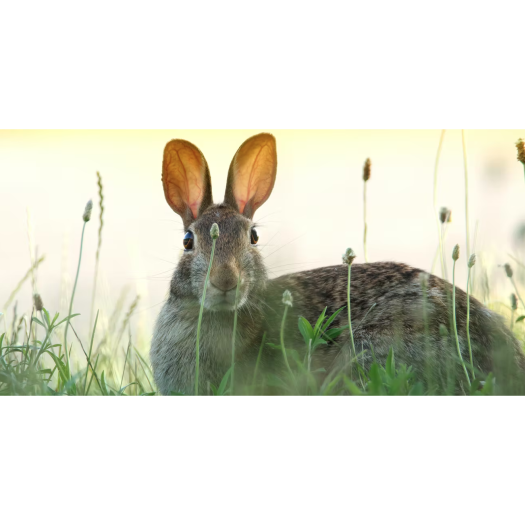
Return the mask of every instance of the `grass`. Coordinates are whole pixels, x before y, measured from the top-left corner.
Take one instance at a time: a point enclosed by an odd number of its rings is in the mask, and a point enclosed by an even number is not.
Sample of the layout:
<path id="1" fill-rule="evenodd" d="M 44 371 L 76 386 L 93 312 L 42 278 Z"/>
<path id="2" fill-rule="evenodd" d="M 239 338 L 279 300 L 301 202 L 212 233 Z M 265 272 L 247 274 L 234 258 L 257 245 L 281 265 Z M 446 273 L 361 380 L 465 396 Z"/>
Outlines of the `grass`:
<path id="1" fill-rule="evenodd" d="M 468 385 L 471 386 L 471 382 L 462 357 L 459 340 L 458 334 L 456 314 L 456 294 L 455 277 L 455 273 L 456 263 L 459 257 L 459 245 L 456 245 L 454 249 L 452 257 L 453 259 L 453 267 L 452 276 L 453 280 L 452 285 L 452 301 L 453 321 L 453 325 L 456 345 L 458 356 L 465 374 Z"/>
<path id="2" fill-rule="evenodd" d="M 468 273 L 467 284 L 468 304 L 466 333 L 470 363 L 463 362 L 457 329 L 455 283 L 459 252 L 453 260 L 450 333 L 443 324 L 440 330 L 442 341 L 452 349 L 446 371 L 439 376 L 434 368 L 435 354 L 428 328 L 427 283 L 421 282 L 424 300 L 422 311 L 425 334 L 424 375 L 419 375 L 413 367 L 402 363 L 396 346 L 391 347 L 386 361 L 377 361 L 373 348 L 357 352 L 353 338 L 353 331 L 350 305 L 351 265 L 355 256 L 350 249 L 345 260 L 348 265 L 347 312 L 342 308 L 328 316 L 326 307 L 312 324 L 300 315 L 296 328 L 304 343 L 302 348 L 285 347 L 284 327 L 293 298 L 290 293 L 284 295 L 280 345 L 269 343 L 264 333 L 258 345 L 256 364 L 248 386 L 235 384 L 237 318 L 235 314 L 231 351 L 231 366 L 218 385 L 207 384 L 207 393 L 215 395 L 272 393 L 286 395 L 446 395 L 462 392 L 468 395 L 491 395 L 503 390 L 507 393 L 522 393 L 503 369 L 497 377 L 474 370 L 469 328 L 470 314 L 470 297 L 473 289 L 472 256 L 467 263 Z M 89 332 L 83 340 L 76 324 L 79 313 L 73 313 L 76 284 L 81 271 L 84 231 L 88 222 L 84 219 L 76 277 L 66 315 L 52 314 L 38 300 L 29 315 L 21 315 L 17 310 L 16 297 L 44 259 L 34 257 L 30 268 L 22 277 L 4 303 L 0 333 L 0 395 L 156 395 L 157 391 L 148 357 L 148 343 L 137 344 L 129 324 L 139 302 L 138 295 L 126 306 L 126 292 L 122 293 L 111 313 L 93 309 L 96 295 L 97 276 L 93 283 L 91 311 L 95 322 L 89 324 Z M 521 342 L 525 345 L 525 305 L 522 299 L 521 283 L 508 263 L 504 267 L 515 294 L 510 302 L 495 296 L 495 287 L 486 287 L 491 293 L 487 305 L 508 317 L 510 327 Z M 315 369 L 316 353 L 327 345 L 333 345 L 345 331 L 350 341 L 350 347 L 343 366 L 327 375 L 324 369 Z M 282 355 L 283 373 L 270 373 L 260 366 L 264 352 L 273 348 Z M 195 393 L 202 393 L 204 385 L 199 385 L 199 368 L 200 338 L 206 290 L 205 285 L 197 325 L 195 380 Z M 98 175 L 100 220 L 96 260 L 97 272 L 102 238 L 103 204 L 102 183 Z M 440 222 L 434 198 L 439 237 L 438 257 L 443 260 L 443 244 L 446 221 Z M 444 130 L 440 138 L 434 176 L 434 197 L 437 189 L 437 168 L 444 135 Z M 214 230 L 211 258 L 205 282 L 209 280 L 218 232 Z M 349 324 L 334 328 L 334 322 L 340 315 L 347 316 Z M 466 170 L 466 155 L 464 150 L 466 202 L 468 207 L 468 182 Z M 476 264 L 484 271 L 483 262 L 481 258 Z M 523 263 L 512 256 L 515 263 L 521 267 Z M 235 301 L 239 301 L 239 282 Z M 370 366 L 363 366 L 365 357 Z M 447 273 L 442 261 L 442 273 Z"/>
<path id="3" fill-rule="evenodd" d="M 214 257 L 216 241 L 219 236 L 219 230 L 218 225 L 214 223 L 211 229 L 210 234 L 212 238 L 212 247 L 210 260 L 205 280 L 201 299 L 198 319 L 196 339 L 196 344 L 195 379 L 194 385 L 195 391 L 195 395 L 199 395 L 199 378 L 200 344 L 200 337 L 203 313 L 206 296 L 206 294 Z"/>

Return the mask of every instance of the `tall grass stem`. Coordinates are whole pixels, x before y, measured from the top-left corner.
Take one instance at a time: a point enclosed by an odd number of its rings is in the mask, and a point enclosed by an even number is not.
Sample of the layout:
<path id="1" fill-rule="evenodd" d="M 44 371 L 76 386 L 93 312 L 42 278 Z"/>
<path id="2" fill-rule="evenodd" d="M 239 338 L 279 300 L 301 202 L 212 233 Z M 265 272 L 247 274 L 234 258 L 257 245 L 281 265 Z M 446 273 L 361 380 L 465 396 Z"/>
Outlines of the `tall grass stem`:
<path id="1" fill-rule="evenodd" d="M 466 327 L 467 341 L 469 353 L 470 363 L 472 371 L 473 377 L 475 380 L 475 374 L 473 362 L 472 350 L 471 343 L 469 327 L 470 329 L 470 298 L 471 276 L 471 267 L 468 268 L 467 287 L 467 308 Z"/>
<path id="2" fill-rule="evenodd" d="M 94 343 L 94 337 L 98 320 L 99 313 L 97 310 L 97 316 L 96 314 L 94 325 L 92 330 L 92 334 L 90 344 L 89 354 L 87 359 L 88 365 L 86 368 L 86 373 L 84 383 L 84 387 L 83 392 L 85 393 L 86 392 L 87 382 L 89 367 L 91 363 L 90 359 L 91 359 L 93 345 Z"/>
<path id="3" fill-rule="evenodd" d="M 285 346 L 284 341 L 284 331 L 287 314 L 287 312 L 289 307 L 290 306 L 286 305 L 285 306 L 284 312 L 281 324 L 280 337 L 282 351 L 285 363 L 288 370 L 291 376 L 293 376 L 293 373 L 289 364 L 288 360 Z"/>
<path id="4" fill-rule="evenodd" d="M 365 179 L 363 189 L 363 201 L 364 229 L 364 233 L 363 238 L 364 250 L 365 262 L 368 262 L 367 241 L 367 182 Z"/>
<path id="5" fill-rule="evenodd" d="M 70 323 L 70 317 L 72 313 L 74 298 L 78 280 L 82 258 L 83 244 L 85 229 L 87 222 L 88 221 L 84 221 L 82 231 L 79 256 L 76 275 L 72 292 L 69 309 L 68 316 L 64 332 L 64 348 L 68 369 L 69 370 L 70 365 L 70 361 L 69 352 L 67 344 L 67 334 Z"/>
<path id="6" fill-rule="evenodd" d="M 89 326 L 92 326 L 92 318 L 93 318 L 96 295 L 98 280 L 99 267 L 99 263 L 102 239 L 102 232 L 104 224 L 103 218 L 104 214 L 104 200 L 102 180 L 99 172 L 97 170 L 97 184 L 99 189 L 98 193 L 99 197 L 99 205 L 100 209 L 99 218 L 98 241 L 96 254 L 94 278 L 92 294 L 90 316 Z"/>
<path id="7" fill-rule="evenodd" d="M 439 217 L 439 213 L 437 205 L 437 181 L 438 169 L 441 153 L 444 138 L 446 129 L 442 129 L 436 155 L 434 170 L 433 199 L 433 204 L 435 216 L 438 232 L 439 250 L 441 266 L 442 270 L 442 277 L 444 274 L 444 258 L 442 240 L 442 235 L 440 222 Z M 435 264 L 433 262 L 431 273 L 434 273 L 434 268 Z"/>
<path id="8" fill-rule="evenodd" d="M 468 176 L 467 157 L 465 137 L 465 132 L 462 128 L 462 145 L 463 149 L 464 169 L 465 191 L 465 209 L 466 231 L 467 259 L 470 258 L 470 251 L 471 250 L 470 239 L 469 211 L 468 186 Z"/>
<path id="9" fill-rule="evenodd" d="M 350 263 L 348 266 L 348 271 L 347 294 L 347 302 L 348 322 L 350 338 L 351 345 L 350 352 L 350 371 L 352 371 L 352 364 L 353 356 L 356 356 L 356 352 L 355 347 L 352 327 L 351 318 L 351 296 L 350 292 L 351 288 L 351 269 L 352 265 Z"/>
<path id="10" fill-rule="evenodd" d="M 202 320 L 207 288 L 209 280 L 214 257 L 215 248 L 216 242 L 216 238 L 213 238 L 209 265 L 203 289 L 200 308 L 197 326 L 196 343 L 196 352 L 195 375 L 195 395 L 198 395 L 199 391 L 199 368 L 200 346 L 200 335 Z"/>
<path id="11" fill-rule="evenodd" d="M 236 291 L 234 309 L 233 336 L 232 334 L 232 351 L 231 370 L 231 374 L 230 383 L 231 381 L 230 395 L 233 395 L 234 391 L 234 383 L 235 361 L 235 348 L 237 328 L 238 312 L 238 300 L 240 285 L 240 271 L 239 273 Z"/>
<path id="12" fill-rule="evenodd" d="M 259 349 L 258 356 L 256 362 L 253 378 L 252 383 L 252 387 L 253 385 L 254 387 L 257 376 L 257 374 L 264 346 L 266 338 L 266 332 L 264 332 L 261 344 Z"/>
<path id="13" fill-rule="evenodd" d="M 452 278 L 453 282 L 452 284 L 453 318 L 453 323 L 455 338 L 456 345 L 459 358 L 463 368 L 469 387 L 471 385 L 469 376 L 463 360 L 460 348 L 457 326 L 456 311 L 456 302 L 455 298 L 456 294 L 455 295 L 456 290 L 455 283 L 455 275 L 456 259 L 453 262 Z"/>

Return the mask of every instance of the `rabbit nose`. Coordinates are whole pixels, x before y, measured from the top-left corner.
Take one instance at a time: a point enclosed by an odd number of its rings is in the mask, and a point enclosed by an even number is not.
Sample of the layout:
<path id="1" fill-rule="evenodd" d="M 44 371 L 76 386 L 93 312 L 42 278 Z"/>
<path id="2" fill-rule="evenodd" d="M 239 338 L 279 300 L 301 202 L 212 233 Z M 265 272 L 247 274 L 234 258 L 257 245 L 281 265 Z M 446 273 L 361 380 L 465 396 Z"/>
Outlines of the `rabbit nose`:
<path id="1" fill-rule="evenodd" d="M 233 289 L 237 287 L 238 276 L 234 270 L 228 265 L 222 265 L 212 269 L 210 277 L 210 281 L 213 286 L 221 291 L 226 292 Z"/>

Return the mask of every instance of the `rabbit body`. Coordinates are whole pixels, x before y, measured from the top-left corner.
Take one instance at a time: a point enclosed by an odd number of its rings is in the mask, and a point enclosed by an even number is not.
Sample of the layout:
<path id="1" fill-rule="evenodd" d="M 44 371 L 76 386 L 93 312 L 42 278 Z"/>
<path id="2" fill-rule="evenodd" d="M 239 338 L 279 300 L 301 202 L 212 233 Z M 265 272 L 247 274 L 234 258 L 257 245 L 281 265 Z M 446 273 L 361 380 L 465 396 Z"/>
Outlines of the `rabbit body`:
<path id="1" fill-rule="evenodd" d="M 285 290 L 292 292 L 293 306 L 289 309 L 284 328 L 285 346 L 304 354 L 306 346 L 297 326 L 298 316 L 303 316 L 313 325 L 326 306 L 328 316 L 347 304 L 348 265 L 339 265 L 296 273 L 269 280 L 253 231 L 253 213 L 270 195 L 276 176 L 276 155 L 275 140 L 271 135 L 261 134 L 247 140 L 235 155 L 230 167 L 224 203 L 213 204 L 209 171 L 202 153 L 189 142 L 178 140 L 168 143 L 164 152 L 163 181 L 167 202 L 181 217 L 193 244 L 182 256 L 171 281 L 169 297 L 157 319 L 150 354 L 156 383 L 162 395 L 174 392 L 193 393 L 195 383 L 197 328 L 201 301 L 213 245 L 210 231 L 213 224 L 217 224 L 220 232 L 215 244 L 213 262 L 207 287 L 200 332 L 199 371 L 199 393 L 208 393 L 211 385 L 218 386 L 232 364 L 234 311 L 237 307 L 237 328 L 235 340 L 235 384 L 242 385 L 251 382 L 264 332 L 269 343 L 279 344 L 284 307 L 282 296 Z M 457 368 L 457 351 L 451 320 L 452 286 L 442 279 L 401 263 L 381 262 L 352 265 L 351 288 L 351 309 L 353 333 L 358 363 L 367 369 L 374 358 L 384 362 L 390 349 L 394 348 L 397 361 L 404 361 L 420 373 L 431 369 L 438 374 L 449 361 Z M 484 371 L 492 370 L 498 362 L 494 358 L 499 348 L 510 349 L 511 358 L 504 365 L 516 369 L 524 367 L 524 358 L 518 343 L 499 316 L 471 297 L 469 330 L 475 368 Z M 349 333 L 346 329 L 335 342 L 318 347 L 312 356 L 312 369 L 325 369 L 324 376 L 342 368 L 349 351 Z M 470 361 L 466 334 L 467 294 L 456 288 L 456 315 L 460 350 L 465 363 Z M 284 367 L 283 355 L 275 346 L 265 345 L 259 370 L 279 373 Z M 346 308 L 334 319 L 334 327 L 348 325 Z M 440 334 L 440 325 L 446 326 L 449 335 Z"/>
<path id="2" fill-rule="evenodd" d="M 412 366 L 418 375 L 430 374 L 437 375 L 445 373 L 445 367 L 453 364 L 456 369 L 459 361 L 452 320 L 452 284 L 428 273 L 401 263 L 389 262 L 352 264 L 350 305 L 354 342 L 358 363 L 367 370 L 375 358 L 384 364 L 390 350 L 394 350 L 397 361 Z M 304 316 L 312 325 L 326 306 L 328 316 L 342 307 L 346 307 L 334 320 L 333 327 L 348 326 L 347 299 L 348 265 L 338 265 L 283 276 L 272 281 L 270 287 L 275 298 L 273 304 L 277 305 L 277 299 L 286 288 L 293 292 L 293 304 L 286 332 L 288 336 L 286 346 L 295 349 L 305 348 L 305 343 L 297 327 L 297 316 Z M 487 308 L 471 296 L 469 330 L 474 369 L 489 372 L 497 366 L 509 366 L 517 370 L 525 369 L 525 359 L 518 342 L 499 315 Z M 312 368 L 323 368 L 328 372 L 342 368 L 350 345 L 349 331 L 345 330 L 334 344 L 319 347 L 314 353 Z M 455 287 L 456 319 L 460 349 L 464 363 L 470 363 L 466 329 L 468 296 L 464 291 Z M 439 331 L 446 327 L 446 336 Z M 500 361 L 495 362 L 495 353 Z"/>

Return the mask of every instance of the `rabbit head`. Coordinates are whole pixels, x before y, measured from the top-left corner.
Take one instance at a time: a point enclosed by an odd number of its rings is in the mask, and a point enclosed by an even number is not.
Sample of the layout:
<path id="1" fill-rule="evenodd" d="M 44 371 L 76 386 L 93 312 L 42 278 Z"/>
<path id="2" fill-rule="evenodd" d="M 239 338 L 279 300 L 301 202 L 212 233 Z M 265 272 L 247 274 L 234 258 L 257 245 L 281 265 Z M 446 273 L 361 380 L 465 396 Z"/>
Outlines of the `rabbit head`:
<path id="1" fill-rule="evenodd" d="M 277 162 L 275 137 L 265 133 L 251 137 L 243 143 L 234 156 L 229 169 L 224 202 L 218 205 L 213 204 L 211 180 L 208 165 L 201 151 L 195 145 L 183 140 L 171 140 L 164 149 L 162 180 L 166 199 L 171 208 L 181 216 L 185 231 L 183 242 L 185 250 L 175 271 L 171 284 L 171 293 L 184 302 L 187 309 L 199 308 L 211 256 L 213 241 L 210 234 L 211 227 L 215 222 L 219 227 L 220 234 L 216 242 L 204 307 L 208 311 L 231 311 L 235 309 L 237 285 L 239 281 L 238 307 L 256 303 L 267 282 L 266 271 L 257 244 L 258 237 L 252 220 L 255 212 L 269 197 L 275 183 Z"/>

